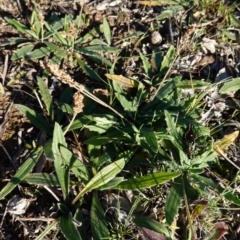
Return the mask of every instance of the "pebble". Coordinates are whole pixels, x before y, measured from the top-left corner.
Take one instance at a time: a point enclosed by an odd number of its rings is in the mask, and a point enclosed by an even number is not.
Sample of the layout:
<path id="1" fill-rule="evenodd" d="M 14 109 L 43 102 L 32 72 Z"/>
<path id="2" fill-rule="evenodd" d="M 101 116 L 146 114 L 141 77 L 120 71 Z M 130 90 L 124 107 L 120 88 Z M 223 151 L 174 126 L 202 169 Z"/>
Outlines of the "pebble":
<path id="1" fill-rule="evenodd" d="M 155 45 L 160 44 L 162 42 L 162 38 L 161 34 L 157 31 L 153 31 L 151 34 L 150 39 L 152 44 Z"/>

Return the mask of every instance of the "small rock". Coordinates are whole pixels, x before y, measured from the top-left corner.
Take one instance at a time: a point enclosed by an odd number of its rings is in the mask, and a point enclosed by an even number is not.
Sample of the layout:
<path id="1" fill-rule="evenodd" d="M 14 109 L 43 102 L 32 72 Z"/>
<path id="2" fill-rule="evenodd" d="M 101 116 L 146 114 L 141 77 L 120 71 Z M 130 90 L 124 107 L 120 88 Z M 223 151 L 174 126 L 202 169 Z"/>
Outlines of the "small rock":
<path id="1" fill-rule="evenodd" d="M 150 39 L 152 44 L 155 45 L 160 44 L 162 42 L 162 38 L 161 34 L 157 31 L 153 31 L 151 34 Z"/>

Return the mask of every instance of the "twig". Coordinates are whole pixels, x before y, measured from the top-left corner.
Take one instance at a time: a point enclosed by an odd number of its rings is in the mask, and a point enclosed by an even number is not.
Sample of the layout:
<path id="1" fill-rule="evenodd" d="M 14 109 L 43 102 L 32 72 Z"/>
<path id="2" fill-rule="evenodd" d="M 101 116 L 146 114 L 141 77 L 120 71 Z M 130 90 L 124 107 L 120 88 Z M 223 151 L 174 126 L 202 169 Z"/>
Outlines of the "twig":
<path id="1" fill-rule="evenodd" d="M 15 169 L 16 170 L 17 170 L 17 166 L 15 162 L 14 162 L 9 154 L 6 149 L 3 145 L 3 144 L 0 140 L 0 145 L 6 154 L 12 164 Z"/>
<path id="2" fill-rule="evenodd" d="M 24 218 L 16 217 L 17 220 L 26 221 L 41 221 L 48 222 L 53 221 L 56 219 L 52 218 L 39 217 L 33 218 Z"/>
<path id="3" fill-rule="evenodd" d="M 77 115 L 77 113 L 74 113 L 74 114 L 71 120 L 68 125 L 63 134 L 65 135 L 68 131 L 75 119 Z"/>
<path id="4" fill-rule="evenodd" d="M 171 19 L 168 19 L 168 20 L 169 34 L 171 43 L 173 43 L 174 42 L 172 28 L 172 23 Z"/>
<path id="5" fill-rule="evenodd" d="M 5 84 L 5 80 L 7 72 L 8 66 L 9 55 L 7 54 L 6 54 L 4 63 L 4 67 L 2 75 L 2 83 L 3 87 Z"/>
<path id="6" fill-rule="evenodd" d="M 56 199 L 59 203 L 60 201 L 60 199 L 58 197 L 49 187 L 45 186 L 43 187 Z"/>
<path id="7" fill-rule="evenodd" d="M 20 220 L 19 218 L 15 217 L 17 221 L 18 220 L 28 232 L 30 236 L 34 236 L 33 233 L 28 225 Z"/>
<path id="8" fill-rule="evenodd" d="M 225 161 L 226 160 L 236 168 L 240 171 L 240 167 L 238 166 L 226 156 L 222 150 L 217 146 L 217 150 L 220 154 L 223 158 L 224 156 Z"/>

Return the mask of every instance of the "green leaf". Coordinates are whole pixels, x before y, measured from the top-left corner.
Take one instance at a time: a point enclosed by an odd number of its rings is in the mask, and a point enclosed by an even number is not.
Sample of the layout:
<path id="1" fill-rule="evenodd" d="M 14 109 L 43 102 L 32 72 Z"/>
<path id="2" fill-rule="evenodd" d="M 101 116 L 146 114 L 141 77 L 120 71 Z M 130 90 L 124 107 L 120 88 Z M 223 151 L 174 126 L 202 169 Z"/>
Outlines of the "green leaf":
<path id="1" fill-rule="evenodd" d="M 25 34 L 29 34 L 30 35 L 36 39 L 38 39 L 38 37 L 34 32 L 30 30 L 24 25 L 18 21 L 12 18 L 5 18 L 6 21 L 18 31 Z"/>
<path id="2" fill-rule="evenodd" d="M 101 191 L 114 188 L 116 186 L 121 183 L 124 179 L 123 177 L 116 177 L 114 178 L 106 184 L 101 186 L 102 187 L 96 188 Z"/>
<path id="3" fill-rule="evenodd" d="M 82 129 L 83 127 L 83 125 L 80 119 L 76 119 L 72 124 L 70 128 L 69 127 L 69 131 L 70 131 L 78 129 Z"/>
<path id="4" fill-rule="evenodd" d="M 44 42 L 44 43 L 51 52 L 54 52 L 58 50 L 59 48 L 59 46 L 51 42 L 45 41 Z"/>
<path id="5" fill-rule="evenodd" d="M 53 36 L 55 40 L 59 42 L 59 43 L 63 45 L 68 46 L 68 43 L 66 39 L 58 32 L 54 32 L 54 35 Z"/>
<path id="6" fill-rule="evenodd" d="M 96 54 L 92 55 L 94 54 L 89 55 L 87 54 L 86 56 L 91 59 L 97 63 L 102 64 L 100 65 L 112 67 L 112 65 L 113 65 L 111 61 L 104 57 L 103 57 L 99 54 L 94 53 Z"/>
<path id="7" fill-rule="evenodd" d="M 111 180 L 120 172 L 121 172 L 124 167 L 125 163 L 124 159 L 120 159 L 110 164 L 99 171 L 89 182 L 84 188 L 75 198 L 72 203 L 73 204 L 82 196 L 86 193 L 94 189 L 101 187 L 101 186 L 106 184 Z"/>
<path id="8" fill-rule="evenodd" d="M 210 136 L 210 130 L 209 128 L 202 125 L 199 125 L 198 122 L 195 122 L 193 124 L 195 123 L 195 125 L 193 125 L 194 129 L 194 131 L 196 135 L 196 136 L 200 137 L 201 136 Z"/>
<path id="9" fill-rule="evenodd" d="M 102 81 L 101 77 L 93 70 L 87 65 L 75 54 L 75 57 L 78 63 L 78 64 L 89 77 L 98 81 Z"/>
<path id="10" fill-rule="evenodd" d="M 91 210 L 90 214 L 91 218 L 91 227 L 93 238 L 94 239 L 110 239 L 110 234 L 107 225 L 108 225 L 106 220 L 104 211 L 103 210 L 100 202 L 98 198 L 96 193 L 94 192 L 93 194 Z"/>
<path id="11" fill-rule="evenodd" d="M 107 43 L 100 39 L 94 39 L 88 44 L 90 45 L 84 48 L 90 50 L 99 51 L 95 49 L 95 47 L 97 48 L 102 46 L 112 48 L 114 49 L 114 47 L 109 47 Z"/>
<path id="12" fill-rule="evenodd" d="M 203 153 L 203 154 L 192 159 L 191 160 L 191 165 L 193 168 L 197 168 L 204 169 L 205 167 L 209 167 L 211 163 L 212 164 L 217 162 L 217 154 L 213 151 L 207 151 Z"/>
<path id="13" fill-rule="evenodd" d="M 227 93 L 233 91 L 235 92 L 236 91 L 240 89 L 240 78 L 235 78 L 230 81 L 226 83 L 220 88 L 219 93 L 224 94 L 222 93 Z"/>
<path id="14" fill-rule="evenodd" d="M 79 43 L 78 41 L 78 44 L 83 43 L 89 42 L 90 41 L 94 38 L 97 38 L 101 33 L 99 29 L 99 26 L 98 26 L 96 27 L 95 27 L 86 33 L 83 37 Z"/>
<path id="15" fill-rule="evenodd" d="M 82 238 L 83 239 L 87 239 L 86 236 L 86 230 L 87 228 L 85 224 L 85 220 L 83 215 L 81 211 L 81 207 L 77 208 L 77 209 L 74 215 L 74 219 L 82 224 L 80 225 L 82 226 L 78 226 L 77 228 Z"/>
<path id="16" fill-rule="evenodd" d="M 29 53 L 24 56 L 24 59 L 30 61 L 28 60 L 32 60 L 42 58 L 50 55 L 51 51 L 46 47 L 42 47 L 38 49 L 36 49 L 33 51 Z"/>
<path id="17" fill-rule="evenodd" d="M 69 211 L 68 207 L 64 204 L 60 202 L 61 203 L 57 203 L 58 208 L 61 212 L 62 213 L 65 215 L 67 215 Z"/>
<path id="18" fill-rule="evenodd" d="M 59 124 L 55 122 L 53 137 L 52 149 L 54 158 L 54 164 L 57 175 L 63 194 L 65 200 L 68 196 L 69 184 L 69 168 L 62 157 L 60 150 L 59 151 L 60 146 L 68 147 L 67 146 L 67 145 L 61 128 Z"/>
<path id="19" fill-rule="evenodd" d="M 69 115 L 73 115 L 73 110 L 72 106 L 68 105 L 70 104 L 64 103 L 59 102 L 59 104 L 58 109 L 62 111 L 62 113 L 66 113 L 66 115 L 69 114 Z"/>
<path id="20" fill-rule="evenodd" d="M 176 85 L 178 88 L 185 89 L 206 89 L 206 88 L 211 86 L 213 84 L 199 80 L 190 81 L 188 80 L 183 80 L 181 81 Z"/>
<path id="21" fill-rule="evenodd" d="M 132 143 L 133 141 L 132 136 L 129 135 L 129 131 L 132 131 L 129 129 L 110 129 L 105 136 L 95 136 L 85 141 L 84 144 L 100 145 L 104 145 L 110 143 L 114 141 L 120 142 L 121 141 L 130 142 Z"/>
<path id="22" fill-rule="evenodd" d="M 240 28 L 240 23 L 239 19 L 234 15 L 236 14 L 229 14 L 228 16 L 230 20 L 231 26 L 238 28 Z"/>
<path id="23" fill-rule="evenodd" d="M 66 50 L 64 50 L 60 48 L 55 52 L 54 51 L 55 56 L 61 59 L 66 58 L 67 58 L 67 55 Z"/>
<path id="24" fill-rule="evenodd" d="M 65 106 L 67 104 L 68 104 L 72 101 L 73 89 L 70 87 L 66 87 L 64 91 L 62 93 L 58 102 L 60 104 L 58 105 Z M 64 109 L 60 108 L 58 108 L 57 111 L 56 115 L 57 115 L 56 121 L 58 122 L 62 122 L 61 121 L 64 116 Z M 67 111 L 72 113 L 73 115 L 72 107 L 70 107 L 71 111 Z M 64 131 L 65 133 L 65 128 Z"/>
<path id="25" fill-rule="evenodd" d="M 212 179 L 198 175 L 194 174 L 192 175 L 191 176 L 191 177 L 193 180 L 195 184 L 203 185 L 203 186 L 208 188 L 210 187 L 212 189 L 216 189 L 217 187 L 217 185 Z M 204 190 L 204 188 L 201 189 Z"/>
<path id="26" fill-rule="evenodd" d="M 115 187 L 113 188 L 118 189 L 134 190 L 141 189 L 155 186 L 159 184 L 162 184 L 171 180 L 179 176 L 180 174 L 181 173 L 173 172 L 156 172 L 158 173 L 154 173 L 140 177 L 138 177 L 124 181 Z"/>
<path id="27" fill-rule="evenodd" d="M 55 15 L 54 18 L 54 24 L 51 26 L 53 30 L 57 31 L 66 27 L 71 20 L 72 22 L 72 17 L 69 13 L 69 15 L 65 15 L 63 18 L 59 19 L 59 17 Z M 46 25 L 46 22 L 45 23 Z"/>
<path id="28" fill-rule="evenodd" d="M 124 158 L 126 164 L 127 163 L 133 158 L 133 157 L 136 153 L 138 151 L 138 147 L 134 148 L 132 148 L 129 150 L 119 152 L 116 158 L 117 159 Z"/>
<path id="29" fill-rule="evenodd" d="M 180 160 L 181 165 L 185 167 L 189 167 L 191 165 L 191 161 L 188 157 L 183 151 L 179 150 L 179 154 Z"/>
<path id="30" fill-rule="evenodd" d="M 111 30 L 109 25 L 105 17 L 104 16 L 103 22 L 103 26 L 104 36 L 109 46 L 110 44 L 111 46 Z"/>
<path id="31" fill-rule="evenodd" d="M 39 18 L 39 11 L 36 9 L 34 9 L 31 16 L 31 29 L 34 30 L 34 31 L 37 35 L 39 39 L 41 36 L 41 29 L 42 31 L 41 20 Z"/>
<path id="32" fill-rule="evenodd" d="M 176 86 L 180 81 L 181 83 L 181 76 L 176 76 L 178 77 L 171 78 L 166 80 L 166 84 L 165 82 L 162 88 L 161 88 L 157 94 L 156 98 L 157 100 L 158 101 L 168 97 L 173 91 L 176 87 Z"/>
<path id="33" fill-rule="evenodd" d="M 119 91 L 116 92 L 115 95 L 118 100 L 124 109 L 124 110 L 130 112 L 134 112 L 134 114 L 137 110 L 137 106 L 134 106 L 132 102 L 133 101 L 128 101 L 126 97 L 125 96 L 125 92 L 124 94 L 121 87 L 119 90 Z M 115 85 L 118 85 L 119 87 L 119 83 L 115 82 L 113 82 L 114 87 L 115 89 Z"/>
<path id="34" fill-rule="evenodd" d="M 151 78 L 152 74 L 152 72 L 151 65 L 146 57 L 147 56 L 144 56 L 140 51 L 140 56 L 142 60 L 144 69 L 145 72 L 148 77 Z"/>
<path id="35" fill-rule="evenodd" d="M 31 173 L 33 174 L 28 174 L 21 182 L 30 184 L 31 185 L 40 185 L 44 186 L 59 187 L 60 185 L 60 184 L 56 175 L 44 173 Z"/>
<path id="36" fill-rule="evenodd" d="M 37 82 L 42 99 L 46 107 L 47 112 L 48 116 L 50 116 L 53 121 L 54 116 L 53 115 L 53 104 L 51 95 L 48 88 L 46 84 L 43 80 L 43 79 L 38 76 L 37 77 Z"/>
<path id="37" fill-rule="evenodd" d="M 240 39 L 239 38 L 238 32 L 236 31 L 232 31 L 221 29 L 223 30 L 221 30 L 224 35 L 231 40 L 236 41 L 238 41 L 238 43 Z"/>
<path id="38" fill-rule="evenodd" d="M 65 164 L 69 166 L 70 170 L 75 174 L 75 176 L 86 182 L 89 181 L 90 176 L 89 175 L 88 171 L 85 165 L 75 156 L 74 155 L 69 149 L 63 146 L 60 146 L 60 153 L 62 157 L 64 160 Z"/>
<path id="39" fill-rule="evenodd" d="M 97 125 L 109 125 L 109 123 L 112 127 L 114 124 L 118 124 L 118 123 L 117 119 L 113 116 L 105 114 L 103 115 L 94 115 L 92 119 L 96 122 Z"/>
<path id="40" fill-rule="evenodd" d="M 154 49 L 152 52 L 151 61 L 152 69 L 157 70 L 160 68 L 161 63 L 163 59 L 162 52 L 158 49 Z"/>
<path id="41" fill-rule="evenodd" d="M 180 177 L 176 179 L 175 179 L 173 184 L 167 197 L 165 207 L 165 211 L 166 221 L 169 226 L 171 225 L 174 219 L 177 214 L 183 198 L 183 193 L 181 181 L 181 177 Z"/>
<path id="42" fill-rule="evenodd" d="M 156 19 L 160 21 L 166 19 L 170 18 L 174 15 L 174 11 L 170 10 L 164 10 L 166 11 L 162 11 L 161 14 L 156 17 Z"/>
<path id="43" fill-rule="evenodd" d="M 51 59 L 49 59 L 49 62 L 52 64 L 60 65 L 62 60 L 63 60 L 63 58 L 59 56 L 58 57 L 55 53 Z"/>
<path id="44" fill-rule="evenodd" d="M 34 47 L 34 45 L 32 44 L 28 44 L 21 47 L 21 48 L 16 51 L 18 52 L 16 52 L 12 55 L 11 60 L 15 60 L 25 57 L 30 51 L 31 53 L 31 51 Z"/>
<path id="45" fill-rule="evenodd" d="M 170 115 L 168 111 L 165 110 L 164 112 L 165 114 L 165 118 L 167 125 L 169 132 L 170 130 L 170 136 L 171 134 L 174 138 L 174 142 L 173 140 L 172 142 L 178 149 L 183 151 L 182 143 L 181 138 L 181 137 L 177 131 L 176 127 L 176 123 L 174 123 L 173 119 Z"/>
<path id="46" fill-rule="evenodd" d="M 170 232 L 168 230 L 164 225 L 153 219 L 148 217 L 137 217 L 133 219 L 133 222 L 139 227 L 144 227 L 157 232 L 160 233 L 164 234 L 166 237 L 170 238 L 171 236 Z"/>
<path id="47" fill-rule="evenodd" d="M 14 104 L 14 107 L 18 109 L 22 114 L 30 120 L 32 124 L 33 124 L 38 128 L 47 133 L 51 133 L 51 128 L 49 124 L 38 114 L 33 110 L 23 105 L 18 104 Z"/>
<path id="48" fill-rule="evenodd" d="M 175 15 L 180 12 L 184 10 L 184 7 L 181 5 L 175 5 L 177 6 L 172 6 L 162 9 L 164 10 L 160 12 L 162 13 L 155 18 L 160 21 L 160 20 L 164 20 L 164 19 L 173 17 Z"/>
<path id="49" fill-rule="evenodd" d="M 158 144 L 156 135 L 154 131 L 151 130 L 153 129 L 147 128 L 143 128 L 142 127 L 141 132 L 144 136 L 146 141 L 146 144 L 149 145 L 149 146 L 153 152 L 157 153 L 158 151 Z"/>
<path id="50" fill-rule="evenodd" d="M 104 145 L 110 143 L 115 139 L 112 138 L 107 137 L 109 136 L 95 136 L 97 137 L 93 137 L 85 141 L 84 140 L 84 144 L 99 145 Z M 115 140 L 119 140 L 118 139 L 116 136 Z"/>
<path id="51" fill-rule="evenodd" d="M 41 155 L 43 151 L 42 147 L 38 147 L 24 163 L 20 166 L 15 174 L 2 190 L 0 192 L 0 199 L 2 199 L 12 192 L 13 189 L 31 172 Z"/>
<path id="52" fill-rule="evenodd" d="M 223 195 L 226 199 L 234 204 L 238 205 L 239 207 L 240 205 L 240 201 L 239 196 L 237 196 L 229 192 L 230 193 L 223 193 Z"/>
<path id="53" fill-rule="evenodd" d="M 118 52 L 119 50 L 119 48 L 113 47 L 108 46 L 105 42 L 105 45 L 104 42 L 100 41 L 102 42 L 97 44 L 94 42 L 99 39 L 95 39 L 89 44 L 94 46 L 88 46 L 83 49 L 85 49 L 89 51 L 104 52 Z"/>
<path id="54" fill-rule="evenodd" d="M 105 65 L 111 67 L 112 67 L 112 62 L 107 59 L 106 58 L 101 56 L 99 53 L 93 51 L 89 51 L 85 49 L 87 48 L 76 48 L 77 51 L 82 54 L 86 56 L 91 59 L 97 63 L 98 63 L 105 66 Z"/>
<path id="55" fill-rule="evenodd" d="M 105 133 L 108 129 L 112 127 L 112 126 L 111 124 L 99 125 L 95 124 L 97 125 L 92 124 L 94 125 L 84 125 L 85 128 L 89 129 L 89 131 L 91 131 L 96 132 L 100 134 Z"/>
<path id="56" fill-rule="evenodd" d="M 171 45 L 166 55 L 165 55 L 161 65 L 160 72 L 160 76 L 164 76 L 171 65 L 172 61 L 174 60 L 175 54 L 175 47 L 172 45 Z"/>
<path id="57" fill-rule="evenodd" d="M 27 38 L 15 37 L 13 37 L 11 38 L 4 39 L 4 41 L 0 43 L 0 46 L 6 46 L 11 45 L 9 46 L 13 45 L 17 44 L 15 45 L 26 42 L 31 42 L 31 40 Z"/>
<path id="58" fill-rule="evenodd" d="M 215 190 L 216 189 L 220 192 L 222 196 L 223 196 L 229 201 L 236 205 L 240 206 L 240 201 L 239 197 L 231 193 L 227 190 L 227 193 L 225 188 L 222 188 L 216 183 L 212 180 L 208 178 L 199 175 L 193 174 L 195 175 L 191 175 L 191 177 L 194 181 L 196 185 L 197 183 L 199 186 L 203 186 L 202 189 L 203 191 L 208 188 L 210 187 L 210 188 Z"/>
<path id="59" fill-rule="evenodd" d="M 70 212 L 66 215 L 63 215 L 60 219 L 60 227 L 61 231 L 67 240 L 80 240 L 82 239 L 75 225 L 74 225 L 72 216 Z"/>
<path id="60" fill-rule="evenodd" d="M 49 139 L 48 139 L 44 145 L 44 152 L 46 156 L 47 159 L 53 161 L 54 161 L 54 157 L 52 149 L 52 145 L 53 139 L 51 138 Z"/>
<path id="61" fill-rule="evenodd" d="M 162 105 L 158 103 L 161 101 L 160 100 L 167 98 L 168 98 L 169 95 L 172 94 L 173 90 L 176 88 L 176 84 L 181 81 L 181 77 L 179 76 L 177 76 L 177 77 L 169 79 L 168 78 L 162 87 L 161 87 L 156 96 L 153 100 L 152 103 L 151 101 L 147 107 L 149 109 L 154 109 L 158 108 L 163 109 L 159 107 Z"/>

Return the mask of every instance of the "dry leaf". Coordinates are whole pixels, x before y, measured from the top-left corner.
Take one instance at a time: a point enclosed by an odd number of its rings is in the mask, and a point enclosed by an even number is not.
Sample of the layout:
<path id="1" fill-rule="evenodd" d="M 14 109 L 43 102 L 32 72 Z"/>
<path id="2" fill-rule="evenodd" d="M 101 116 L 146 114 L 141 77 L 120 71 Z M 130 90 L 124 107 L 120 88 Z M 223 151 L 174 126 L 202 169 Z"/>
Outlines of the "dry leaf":
<path id="1" fill-rule="evenodd" d="M 208 202 L 209 201 L 204 200 L 200 200 L 202 201 L 196 203 L 196 205 L 195 205 L 193 210 L 191 214 L 191 219 L 194 220 L 201 214 L 202 214 L 202 213 L 207 206 Z"/>
<path id="2" fill-rule="evenodd" d="M 142 226 L 141 231 L 144 236 L 146 240 L 167 240 L 167 239 L 164 235 L 157 232 L 144 227 L 143 228 Z"/>
<path id="3" fill-rule="evenodd" d="M 216 46 L 218 46 L 218 44 L 215 40 L 207 38 L 203 38 L 203 43 L 202 41 L 201 46 L 204 52 L 207 53 L 209 52 L 213 54 L 216 52 Z"/>
<path id="4" fill-rule="evenodd" d="M 208 55 L 204 56 L 201 60 L 202 61 L 200 61 L 195 65 L 199 66 L 203 66 L 204 67 L 208 65 L 213 63 L 215 60 L 214 56 L 210 55 Z"/>
<path id="5" fill-rule="evenodd" d="M 149 0 L 147 1 L 135 1 L 136 5 L 137 4 L 148 6 L 161 6 L 172 5 L 176 5 L 177 3 L 177 2 L 169 0 Z"/>
<path id="6" fill-rule="evenodd" d="M 135 80 L 127 78 L 121 75 L 107 74 L 105 74 L 106 77 L 121 84 L 126 87 L 131 88 L 137 88 L 139 84 L 139 82 Z"/>
<path id="7" fill-rule="evenodd" d="M 110 95 L 107 89 L 97 89 L 97 88 L 93 90 L 93 94 L 96 95 L 103 95 L 107 97 L 111 96 Z"/>
<path id="8" fill-rule="evenodd" d="M 234 144 L 234 142 L 238 136 L 239 135 L 239 131 L 236 131 L 232 133 L 224 136 L 222 139 L 218 140 L 215 143 L 214 141 L 213 147 L 217 154 L 217 155 L 221 155 L 221 153 L 227 151 L 229 146 Z"/>
<path id="9" fill-rule="evenodd" d="M 13 197 L 8 201 L 6 211 L 12 214 L 20 215 L 25 213 L 30 203 L 30 201 L 28 199 L 20 197 L 21 196 L 16 195 Z"/>
<path id="10" fill-rule="evenodd" d="M 210 235 L 207 239 L 210 240 L 218 240 L 222 239 L 222 237 L 228 233 L 228 227 L 226 223 L 224 222 L 219 222 L 215 223 Z"/>

